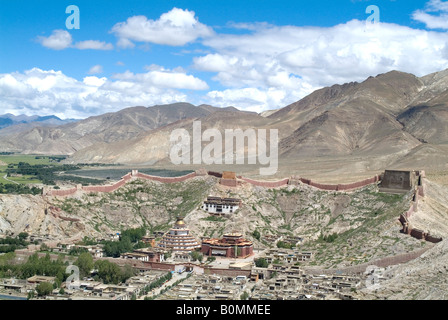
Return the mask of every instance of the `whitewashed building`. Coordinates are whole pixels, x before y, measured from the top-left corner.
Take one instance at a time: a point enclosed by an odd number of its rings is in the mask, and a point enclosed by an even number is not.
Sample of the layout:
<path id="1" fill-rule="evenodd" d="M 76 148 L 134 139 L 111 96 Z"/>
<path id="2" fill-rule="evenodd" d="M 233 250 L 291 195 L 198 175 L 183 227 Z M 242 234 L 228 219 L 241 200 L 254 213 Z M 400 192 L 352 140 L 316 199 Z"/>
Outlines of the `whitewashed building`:
<path id="1" fill-rule="evenodd" d="M 231 198 L 209 197 L 205 200 L 202 206 L 202 209 L 211 214 L 216 215 L 228 215 L 233 213 L 240 208 L 242 203 L 240 199 Z"/>

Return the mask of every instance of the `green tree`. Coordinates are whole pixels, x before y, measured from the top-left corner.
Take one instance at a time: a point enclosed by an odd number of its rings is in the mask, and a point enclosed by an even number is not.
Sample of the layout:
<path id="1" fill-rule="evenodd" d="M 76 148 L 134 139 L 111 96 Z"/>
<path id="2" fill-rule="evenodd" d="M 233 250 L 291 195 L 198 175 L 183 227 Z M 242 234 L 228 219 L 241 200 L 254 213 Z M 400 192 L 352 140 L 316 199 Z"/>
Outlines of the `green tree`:
<path id="1" fill-rule="evenodd" d="M 19 232 L 18 238 L 22 241 L 26 240 L 28 238 L 29 234 L 26 232 L 21 232 L 20 234 Z"/>
<path id="2" fill-rule="evenodd" d="M 89 275 L 94 266 L 93 258 L 91 254 L 89 252 L 85 252 L 80 254 L 78 258 L 75 262 L 74 265 L 78 266 L 78 267 L 80 271 L 80 275 L 81 277 L 85 277 Z"/>
<path id="3" fill-rule="evenodd" d="M 241 294 L 240 299 L 241 300 L 247 300 L 249 298 L 249 294 L 245 291 Z"/>
<path id="4" fill-rule="evenodd" d="M 255 259 L 255 263 L 256 267 L 262 268 L 266 268 L 268 267 L 268 263 L 264 258 L 260 258 L 256 260 Z"/>
<path id="5" fill-rule="evenodd" d="M 34 298 L 34 291 L 29 291 L 27 295 L 27 300 L 30 300 Z"/>
<path id="6" fill-rule="evenodd" d="M 51 293 L 53 289 L 53 285 L 51 283 L 47 282 L 42 282 L 36 286 L 36 290 L 38 294 L 38 296 L 45 296 Z"/>
<path id="7" fill-rule="evenodd" d="M 197 261 L 202 262 L 203 258 L 203 256 L 200 252 L 196 251 L 192 251 L 190 254 L 191 257 L 193 261 Z"/>
<path id="8" fill-rule="evenodd" d="M 255 239 L 260 240 L 261 235 L 259 231 L 258 230 L 254 230 L 252 234 L 254 238 L 257 238 Z"/>
<path id="9" fill-rule="evenodd" d="M 123 283 L 128 279 L 134 276 L 135 275 L 135 271 L 130 265 L 126 264 L 123 269 L 122 272 L 121 282 L 123 282 Z"/>
<path id="10" fill-rule="evenodd" d="M 98 276 L 103 282 L 107 284 L 111 283 L 116 284 L 120 283 L 120 282 L 122 278 L 122 273 L 120 268 L 117 264 L 110 262 L 106 260 L 97 260 L 94 265 L 95 267 L 98 271 Z"/>

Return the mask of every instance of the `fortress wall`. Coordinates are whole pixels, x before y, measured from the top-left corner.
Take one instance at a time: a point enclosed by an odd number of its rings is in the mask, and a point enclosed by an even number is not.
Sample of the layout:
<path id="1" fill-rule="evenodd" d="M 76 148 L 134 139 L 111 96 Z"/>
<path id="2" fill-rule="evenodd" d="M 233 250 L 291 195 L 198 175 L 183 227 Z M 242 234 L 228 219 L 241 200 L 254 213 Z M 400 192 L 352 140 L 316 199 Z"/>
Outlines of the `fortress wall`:
<path id="1" fill-rule="evenodd" d="M 381 180 L 380 176 L 376 175 L 374 177 L 357 182 L 349 184 L 340 184 L 336 185 L 324 184 L 316 183 L 309 179 L 302 178 L 298 179 L 303 183 L 317 188 L 322 190 L 331 191 L 343 191 L 355 189 L 363 187 L 368 185 L 373 184 Z"/>
<path id="2" fill-rule="evenodd" d="M 380 176 L 376 175 L 374 177 L 357 182 L 349 184 L 339 184 L 337 190 L 341 191 L 355 189 L 363 187 L 368 185 L 373 184 L 379 181 L 380 181 Z"/>
<path id="3" fill-rule="evenodd" d="M 425 234 L 424 231 L 417 229 L 411 229 L 410 234 L 413 237 L 420 240 L 425 238 L 424 235 Z"/>
<path id="4" fill-rule="evenodd" d="M 424 185 L 419 186 L 417 187 L 418 189 L 418 195 L 424 197 L 425 195 L 425 190 Z"/>
<path id="5" fill-rule="evenodd" d="M 385 268 L 389 266 L 396 265 L 409 262 L 419 257 L 429 249 L 432 247 L 430 245 L 426 248 L 420 249 L 412 252 L 400 254 L 395 256 L 391 256 L 379 259 L 369 262 L 365 263 L 355 266 L 337 269 L 305 269 L 306 273 L 315 275 L 322 274 L 360 274 L 364 273 L 369 266 L 375 266 Z"/>
<path id="6" fill-rule="evenodd" d="M 218 178 L 222 178 L 223 174 L 222 176 L 222 173 L 220 173 L 212 171 L 208 171 L 208 175 L 210 175 Z"/>
<path id="7" fill-rule="evenodd" d="M 412 215 L 418 213 L 418 205 L 420 197 L 424 197 L 424 193 L 423 191 L 425 187 L 424 181 L 425 175 L 425 171 L 417 171 L 417 174 L 419 177 L 420 184 L 415 191 L 413 197 L 410 208 L 404 213 L 400 215 L 399 220 L 403 227 L 402 232 L 406 233 L 415 238 L 420 240 L 424 240 L 432 243 L 436 243 L 440 242 L 444 239 L 442 238 L 435 237 L 431 235 L 430 236 L 430 232 L 427 233 L 422 230 L 413 228 L 410 224 L 408 220 Z"/>
<path id="8" fill-rule="evenodd" d="M 426 240 L 427 241 L 433 243 L 438 243 L 442 241 L 443 240 L 442 238 L 438 238 L 428 234 L 428 236 L 427 234 L 425 238 Z"/>
<path id="9" fill-rule="evenodd" d="M 414 212 L 414 207 L 412 204 L 410 208 L 405 214 L 405 215 L 408 220 L 412 215 Z"/>
<path id="10" fill-rule="evenodd" d="M 75 222 L 79 222 L 80 220 L 81 219 L 72 218 L 61 216 L 60 215 L 56 218 L 58 218 L 65 221 Z"/>
<path id="11" fill-rule="evenodd" d="M 173 264 L 169 264 L 161 262 L 149 262 L 145 261 L 144 260 L 143 265 L 151 268 L 152 269 L 166 271 L 174 271 L 175 269 L 175 265 Z"/>
<path id="12" fill-rule="evenodd" d="M 139 173 L 135 176 L 138 178 L 150 180 L 157 181 L 164 183 L 173 183 L 182 182 L 192 178 L 196 177 L 196 172 L 192 172 L 192 173 L 183 176 L 177 177 L 163 177 L 153 176 L 141 173 Z"/>
<path id="13" fill-rule="evenodd" d="M 105 193 L 112 192 L 123 186 L 134 177 L 150 180 L 157 181 L 164 183 L 169 183 L 182 182 L 188 179 L 192 178 L 196 176 L 195 172 L 179 177 L 160 177 L 148 175 L 141 173 L 136 173 L 134 176 L 131 172 L 123 176 L 121 180 L 116 183 L 112 185 L 88 186 L 84 186 L 80 187 L 79 190 L 86 192 L 90 192 Z M 66 196 L 73 195 L 79 188 L 76 187 L 70 189 L 64 190 L 50 190 L 46 191 L 46 195 L 51 196 Z"/>
<path id="14" fill-rule="evenodd" d="M 75 193 L 76 193 L 77 189 L 76 187 L 74 188 L 63 190 L 49 190 L 47 194 L 47 195 L 52 196 L 66 196 L 71 195 Z"/>
<path id="15" fill-rule="evenodd" d="M 249 270 L 235 269 L 222 269 L 218 268 L 204 267 L 204 274 L 213 274 L 223 276 L 235 277 L 238 276 L 245 276 L 249 279 L 251 272 L 250 268 Z"/>
<path id="16" fill-rule="evenodd" d="M 82 189 L 83 191 L 88 192 L 112 192 L 116 190 L 126 184 L 126 183 L 130 178 L 126 179 L 123 179 L 112 185 L 102 186 L 83 186 Z"/>
<path id="17" fill-rule="evenodd" d="M 322 190 L 331 191 L 337 191 L 338 189 L 338 185 L 334 185 L 324 184 L 316 183 L 312 181 L 310 181 L 310 186 L 312 186 Z"/>
<path id="18" fill-rule="evenodd" d="M 258 186 L 269 188 L 274 188 L 283 186 L 288 185 L 289 181 L 288 177 L 284 179 L 279 181 L 271 181 L 273 182 L 267 181 L 260 181 L 249 179 L 250 178 L 241 177 L 241 181 L 242 180 L 253 185 Z"/>

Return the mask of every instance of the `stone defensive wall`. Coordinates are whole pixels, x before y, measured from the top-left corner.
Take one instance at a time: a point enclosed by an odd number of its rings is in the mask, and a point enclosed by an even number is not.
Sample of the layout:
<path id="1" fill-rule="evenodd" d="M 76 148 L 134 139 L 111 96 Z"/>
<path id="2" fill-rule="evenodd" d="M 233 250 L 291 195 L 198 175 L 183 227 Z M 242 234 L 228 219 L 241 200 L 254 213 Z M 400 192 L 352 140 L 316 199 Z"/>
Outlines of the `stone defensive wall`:
<path id="1" fill-rule="evenodd" d="M 68 196 L 73 194 L 77 192 L 77 187 L 74 187 L 74 188 L 62 190 L 52 190 L 44 191 L 44 195 L 55 196 Z"/>
<path id="2" fill-rule="evenodd" d="M 268 188 L 275 188 L 285 186 L 289 184 L 296 184 L 300 182 L 307 185 L 326 191 L 344 191 L 356 189 L 381 181 L 381 176 L 377 175 L 371 178 L 357 182 L 348 184 L 323 184 L 315 182 L 309 179 L 301 178 L 287 178 L 277 181 L 264 181 L 256 180 L 241 176 L 238 176 L 238 179 L 224 179 L 222 173 L 203 170 L 205 174 L 195 172 L 179 177 L 164 177 L 154 176 L 138 172 L 138 170 L 131 170 L 133 171 L 122 177 L 122 179 L 113 185 L 89 186 L 78 186 L 70 189 L 60 190 L 54 190 L 44 189 L 43 195 L 54 196 L 67 196 L 72 195 L 79 191 L 90 192 L 113 192 L 124 185 L 132 179 L 143 179 L 161 182 L 162 183 L 173 183 L 182 182 L 195 177 L 207 174 L 221 179 L 221 184 L 230 187 L 238 187 L 242 181 L 257 186 Z M 420 185 L 418 190 L 419 195 L 424 195 L 424 186 Z"/>
<path id="3" fill-rule="evenodd" d="M 123 176 L 121 180 L 116 183 L 112 185 L 100 186 L 83 186 L 82 185 L 81 190 L 85 192 L 112 192 L 116 190 L 124 185 L 129 181 L 130 181 L 132 177 L 131 173 L 126 174 L 128 175 Z"/>
<path id="4" fill-rule="evenodd" d="M 347 274 L 345 275 L 354 274 L 363 274 L 369 266 L 374 266 L 384 268 L 395 265 L 406 263 L 415 259 L 416 259 L 432 247 L 433 246 L 428 246 L 428 247 L 411 252 L 401 254 L 387 257 L 354 266 L 337 269 L 331 269 L 309 268 L 303 268 L 307 274 L 318 275 L 323 274 L 340 275 Z"/>
<path id="5" fill-rule="evenodd" d="M 282 180 L 278 181 L 259 181 L 244 177 L 240 177 L 240 179 L 246 182 L 256 186 L 259 186 L 267 188 L 275 188 L 283 186 L 288 185 L 289 181 L 289 178 L 286 178 Z"/>
<path id="6" fill-rule="evenodd" d="M 223 174 L 222 176 L 222 173 L 211 171 L 206 172 L 209 174 L 207 175 L 213 176 L 217 178 L 222 178 Z"/>
<path id="7" fill-rule="evenodd" d="M 53 217 L 66 221 L 74 222 L 78 222 L 81 220 L 76 218 L 71 218 L 63 216 L 60 213 L 62 212 L 61 208 L 50 206 L 46 212 L 47 213 L 49 212 Z"/>
<path id="8" fill-rule="evenodd" d="M 192 173 L 182 176 L 178 177 L 163 177 L 153 176 L 141 173 L 136 173 L 135 177 L 143 179 L 156 181 L 164 183 L 173 183 L 182 182 L 192 178 L 196 177 L 196 172 L 192 172 Z"/>
<path id="9" fill-rule="evenodd" d="M 349 184 L 339 184 L 335 185 L 329 184 L 323 184 L 315 182 L 309 179 L 302 178 L 298 179 L 303 183 L 319 189 L 321 190 L 330 191 L 344 191 L 348 190 L 357 189 L 381 181 L 381 176 L 378 175 L 374 176 L 374 177 L 357 182 Z"/>
<path id="10" fill-rule="evenodd" d="M 418 210 L 419 197 L 424 197 L 425 193 L 425 182 L 424 184 L 425 172 L 421 171 L 417 173 L 418 181 L 417 185 L 413 192 L 413 196 L 410 207 L 406 212 L 402 213 L 398 219 L 402 226 L 401 232 L 409 235 L 415 238 L 420 240 L 424 240 L 433 243 L 437 243 L 442 242 L 443 238 L 432 236 L 429 231 L 425 232 L 422 230 L 414 228 L 410 223 L 409 219 L 412 215 L 417 214 Z"/>
<path id="11" fill-rule="evenodd" d="M 171 183 L 182 182 L 197 176 L 196 172 L 191 173 L 183 176 L 177 177 L 163 177 L 153 176 L 141 173 L 136 170 L 131 170 L 133 171 L 122 177 L 121 180 L 112 185 L 88 186 L 83 186 L 79 185 L 73 188 L 63 190 L 59 190 L 49 189 L 44 188 L 43 193 L 44 196 L 58 196 L 63 197 L 72 195 L 79 191 L 90 193 L 90 192 L 99 193 L 99 192 L 106 193 L 113 192 L 123 186 L 131 180 L 134 179 L 142 179 L 162 182 L 163 183 Z"/>
<path id="12" fill-rule="evenodd" d="M 204 267 L 203 272 L 204 270 L 204 274 L 209 274 L 207 275 L 213 274 L 223 276 L 233 277 L 240 276 L 245 276 L 249 278 L 251 274 L 251 269 L 234 269 L 228 268 L 230 269 L 220 268 Z"/>

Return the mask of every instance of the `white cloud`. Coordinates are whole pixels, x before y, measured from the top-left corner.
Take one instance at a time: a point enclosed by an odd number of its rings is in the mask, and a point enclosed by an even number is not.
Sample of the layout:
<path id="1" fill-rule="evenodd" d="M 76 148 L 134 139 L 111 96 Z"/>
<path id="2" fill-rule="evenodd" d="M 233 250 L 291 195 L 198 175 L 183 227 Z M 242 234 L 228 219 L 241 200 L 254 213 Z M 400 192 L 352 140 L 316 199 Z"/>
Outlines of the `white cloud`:
<path id="1" fill-rule="evenodd" d="M 222 107 L 233 106 L 247 111 L 260 112 L 269 109 L 273 109 L 275 106 L 280 107 L 284 107 L 287 100 L 292 99 L 292 101 L 296 101 L 305 95 L 311 93 L 311 91 L 304 88 L 289 93 L 285 90 L 273 87 L 271 88 L 262 89 L 252 88 L 232 89 L 228 89 L 221 91 L 211 91 L 207 93 L 207 99 L 215 106 Z M 287 94 L 291 94 L 291 96 L 286 97 Z"/>
<path id="2" fill-rule="evenodd" d="M 89 70 L 88 73 L 91 74 L 99 74 L 103 72 L 103 67 L 100 65 L 94 65 L 96 66 L 92 66 Z"/>
<path id="3" fill-rule="evenodd" d="M 179 9 L 175 8 L 166 13 L 162 14 L 158 20 L 154 20 L 148 19 L 144 16 L 135 16 L 128 18 L 126 22 L 122 22 L 118 23 L 112 28 L 112 32 L 119 38 L 117 45 L 122 48 L 127 48 L 135 46 L 132 41 L 143 42 L 174 46 L 181 46 L 194 41 L 199 38 L 210 36 L 214 34 L 213 30 L 209 27 L 199 22 L 193 11 Z"/>
<path id="4" fill-rule="evenodd" d="M 111 50 L 113 49 L 113 45 L 109 43 L 99 41 L 95 40 L 85 40 L 87 41 L 82 41 L 78 42 L 73 46 L 76 48 L 82 50 L 90 49 L 97 50 Z"/>
<path id="5" fill-rule="evenodd" d="M 128 82 L 135 82 L 144 83 L 150 86 L 153 86 L 161 88 L 184 89 L 195 90 L 207 90 L 209 88 L 206 82 L 191 75 L 187 75 L 183 70 L 178 68 L 173 70 L 166 69 L 160 66 L 152 65 L 147 67 L 148 73 L 136 74 L 129 71 L 119 74 L 114 74 L 114 79 L 125 80 Z"/>
<path id="6" fill-rule="evenodd" d="M 82 50 L 88 49 L 99 50 L 112 50 L 113 46 L 112 44 L 95 40 L 88 40 L 77 42 L 73 45 L 73 40 L 71 35 L 68 31 L 64 30 L 53 30 L 52 34 L 48 37 L 40 36 L 37 37 L 37 41 L 43 46 L 50 49 L 57 50 L 61 50 L 69 48 L 74 48 Z"/>
<path id="7" fill-rule="evenodd" d="M 368 77 L 394 70 L 412 73 L 421 76 L 448 68 L 448 37 L 446 33 L 416 29 L 389 23 L 377 23 L 367 28 L 365 21 L 352 20 L 346 23 L 330 27 L 275 26 L 259 24 L 254 24 L 253 28 L 245 26 L 252 33 L 238 34 L 219 34 L 202 42 L 215 52 L 192 59 L 193 65 L 198 70 L 215 73 L 214 79 L 227 88 L 221 91 L 211 91 L 204 102 L 217 105 L 228 105 L 261 110 L 282 107 L 303 97 L 306 93 L 322 87 L 354 81 L 363 81 Z M 272 97 L 274 90 L 283 92 Z"/>
<path id="8" fill-rule="evenodd" d="M 88 76 L 90 77 L 86 77 L 83 79 L 83 83 L 89 86 L 97 87 L 101 87 L 107 80 L 107 78 L 105 77 L 99 78 L 95 76 Z"/>
<path id="9" fill-rule="evenodd" d="M 426 5 L 424 10 L 417 10 L 412 14 L 412 18 L 415 20 L 425 24 L 427 28 L 432 29 L 448 29 L 448 2 L 443 2 L 439 0 L 430 0 Z M 438 13 L 438 15 L 434 15 L 434 13 Z"/>
<path id="10" fill-rule="evenodd" d="M 55 50 L 62 50 L 67 48 L 71 46 L 72 42 L 72 37 L 68 31 L 64 30 L 54 30 L 50 36 L 49 37 L 39 36 L 38 37 L 38 42 L 39 42 L 45 47 Z"/>
<path id="11" fill-rule="evenodd" d="M 48 70 L 42 70 L 37 67 L 22 73 L 17 72 L 6 74 L 0 74 L 0 109 L 6 112 L 21 113 L 30 115 L 39 114 L 54 114 L 63 118 L 82 118 L 107 112 L 117 111 L 127 107 L 139 105 L 147 105 L 164 104 L 188 100 L 186 95 L 177 89 L 202 90 L 208 88 L 207 84 L 203 81 L 190 75 L 170 70 L 152 71 L 141 74 L 134 74 L 130 72 L 115 75 L 114 80 L 103 77 L 89 76 L 80 81 L 65 75 L 60 71 Z"/>

